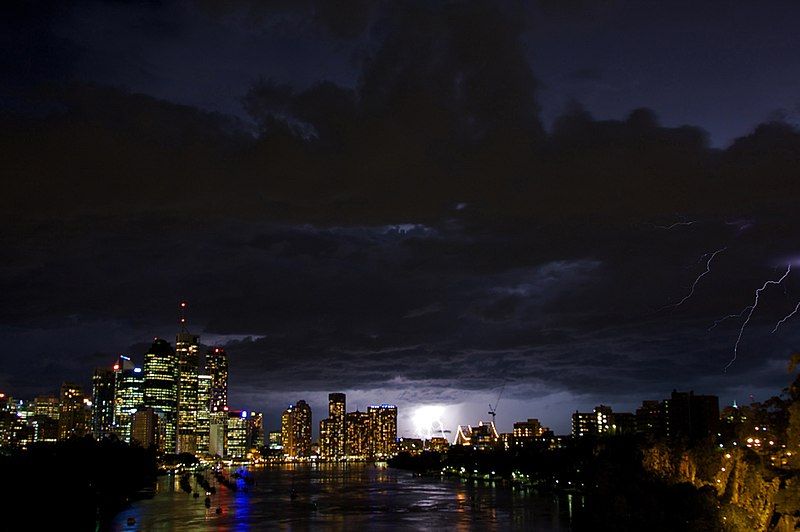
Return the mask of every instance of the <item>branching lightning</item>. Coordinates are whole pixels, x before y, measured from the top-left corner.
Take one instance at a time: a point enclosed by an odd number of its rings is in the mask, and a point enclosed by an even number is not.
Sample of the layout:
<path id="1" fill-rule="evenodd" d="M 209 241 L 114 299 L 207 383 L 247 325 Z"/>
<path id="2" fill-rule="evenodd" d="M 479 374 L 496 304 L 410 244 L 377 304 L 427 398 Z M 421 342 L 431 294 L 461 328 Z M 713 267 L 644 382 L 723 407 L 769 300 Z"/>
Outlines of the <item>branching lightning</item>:
<path id="1" fill-rule="evenodd" d="M 779 285 L 786 279 L 791 271 L 791 264 L 789 264 L 784 274 L 777 280 L 768 280 L 759 288 L 755 291 L 753 304 L 747 307 L 742 313 L 743 315 L 749 308 L 749 312 L 747 312 L 746 317 L 740 328 L 739 333 L 734 348 L 734 352 L 732 358 L 725 367 L 723 371 L 727 372 L 727 369 L 736 361 L 738 354 L 738 350 L 744 331 L 757 307 L 761 293 L 770 285 Z"/>
<path id="2" fill-rule="evenodd" d="M 716 320 L 710 328 L 709 326 L 708 333 L 714 329 L 721 323 L 729 319 L 739 318 L 743 317 L 745 313 L 751 309 L 751 305 L 743 309 L 740 313 L 736 314 L 732 314 L 728 315 Z"/>
<path id="3" fill-rule="evenodd" d="M 782 324 L 800 311 L 800 303 L 799 301 L 793 311 L 777 322 L 773 330 L 772 329 L 772 333 L 775 333 Z"/>
<path id="4" fill-rule="evenodd" d="M 698 284 L 702 278 L 711 272 L 711 264 L 716 255 L 726 250 L 728 247 L 723 247 L 711 253 L 708 259 L 706 263 L 706 269 L 698 275 L 691 286 L 689 293 L 681 299 L 677 304 L 667 305 L 662 308 L 677 308 L 692 297 Z M 708 256 L 710 254 L 706 254 L 702 257 Z"/>
<path id="5" fill-rule="evenodd" d="M 673 229 L 677 227 L 686 226 L 690 226 L 697 222 L 694 221 L 685 221 L 681 222 L 676 222 L 669 225 L 655 225 L 654 227 L 659 228 L 657 229 L 669 230 Z"/>

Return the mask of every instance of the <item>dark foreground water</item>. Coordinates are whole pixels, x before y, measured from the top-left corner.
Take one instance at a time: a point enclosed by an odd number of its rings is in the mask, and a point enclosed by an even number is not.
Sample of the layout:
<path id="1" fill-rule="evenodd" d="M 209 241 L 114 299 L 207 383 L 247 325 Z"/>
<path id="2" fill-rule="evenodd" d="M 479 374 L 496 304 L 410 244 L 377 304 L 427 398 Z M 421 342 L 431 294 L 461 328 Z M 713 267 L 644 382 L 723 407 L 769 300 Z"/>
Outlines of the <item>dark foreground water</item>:
<path id="1" fill-rule="evenodd" d="M 113 530 L 175 531 L 292 529 L 381 530 L 426 530 L 440 528 L 463 530 L 498 530 L 519 529 L 548 531 L 569 530 L 572 513 L 579 506 L 579 495 L 540 495 L 504 486 L 449 479 L 415 477 L 408 472 L 362 464 L 337 465 L 284 465 L 251 471 L 256 482 L 244 491 L 233 492 L 219 485 L 210 510 L 204 507 L 204 493 L 197 499 L 179 489 L 177 476 L 159 478 L 156 495 L 151 499 L 139 501 L 118 515 L 113 524 Z M 135 525 L 127 525 L 128 517 L 136 518 Z M 224 510 L 219 516 L 214 512 L 217 506 Z"/>

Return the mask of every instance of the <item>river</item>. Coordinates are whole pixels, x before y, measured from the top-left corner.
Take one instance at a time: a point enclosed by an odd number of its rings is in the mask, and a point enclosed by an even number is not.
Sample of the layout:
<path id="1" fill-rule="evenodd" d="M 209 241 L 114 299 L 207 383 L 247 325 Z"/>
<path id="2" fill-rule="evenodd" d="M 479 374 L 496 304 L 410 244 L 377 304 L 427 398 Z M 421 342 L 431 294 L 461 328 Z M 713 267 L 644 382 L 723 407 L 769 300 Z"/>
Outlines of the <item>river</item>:
<path id="1" fill-rule="evenodd" d="M 177 476 L 166 476 L 159 479 L 154 497 L 136 502 L 118 515 L 112 524 L 112 530 L 181 531 L 233 531 L 275 529 L 304 530 L 308 529 L 359 530 L 424 530 L 444 528 L 459 530 L 500 530 L 517 529 L 551 531 L 569 530 L 573 510 L 577 510 L 580 496 L 566 495 L 542 495 L 505 486 L 448 478 L 415 477 L 409 472 L 369 464 L 317 465 L 301 464 L 276 466 L 250 471 L 255 482 L 245 490 L 232 491 L 219 485 L 210 509 L 205 508 L 203 491 L 192 481 L 192 486 L 202 493 L 197 500 L 179 488 Z M 129 525 L 128 518 L 135 518 L 135 524 Z M 221 514 L 216 513 L 217 506 L 223 510 Z"/>

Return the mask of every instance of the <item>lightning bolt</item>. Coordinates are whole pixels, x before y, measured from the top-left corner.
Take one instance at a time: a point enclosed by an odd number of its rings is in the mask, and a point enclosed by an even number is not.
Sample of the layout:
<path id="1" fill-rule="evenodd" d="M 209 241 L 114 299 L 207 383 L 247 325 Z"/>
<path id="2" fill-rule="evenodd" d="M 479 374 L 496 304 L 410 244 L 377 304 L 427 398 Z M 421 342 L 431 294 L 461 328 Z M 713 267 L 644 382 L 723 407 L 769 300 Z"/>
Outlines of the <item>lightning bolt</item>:
<path id="1" fill-rule="evenodd" d="M 777 322 L 777 323 L 772 331 L 773 335 L 775 333 L 782 324 L 800 311 L 800 303 L 799 301 L 793 311 Z"/>
<path id="2" fill-rule="evenodd" d="M 686 226 L 690 226 L 697 222 L 693 221 L 684 221 L 682 222 L 676 222 L 669 225 L 654 225 L 654 227 L 658 229 L 669 230 L 673 229 L 677 227 Z"/>
<path id="3" fill-rule="evenodd" d="M 731 314 L 723 317 L 715 321 L 712 326 L 708 329 L 708 333 L 709 332 L 716 328 L 719 324 L 729 319 L 740 318 L 752 307 L 748 306 L 739 313 L 737 314 Z"/>
<path id="4" fill-rule="evenodd" d="M 791 263 L 787 267 L 786 272 L 777 280 L 768 280 L 759 288 L 755 291 L 753 304 L 746 308 L 742 313 L 744 313 L 749 309 L 740 329 L 734 348 L 733 357 L 724 368 L 724 373 L 736 361 L 738 354 L 738 349 L 745 329 L 758 305 L 761 293 L 770 285 L 780 285 L 788 276 L 791 270 Z"/>
<path id="5" fill-rule="evenodd" d="M 681 299 L 678 303 L 662 307 L 662 309 L 667 308 L 677 308 L 693 296 L 697 285 L 703 277 L 710 273 L 711 269 L 711 264 L 716 255 L 726 250 L 728 247 L 723 247 L 711 253 L 706 263 L 706 269 L 698 275 L 691 286 L 689 293 Z M 710 254 L 705 254 L 702 258 Z"/>

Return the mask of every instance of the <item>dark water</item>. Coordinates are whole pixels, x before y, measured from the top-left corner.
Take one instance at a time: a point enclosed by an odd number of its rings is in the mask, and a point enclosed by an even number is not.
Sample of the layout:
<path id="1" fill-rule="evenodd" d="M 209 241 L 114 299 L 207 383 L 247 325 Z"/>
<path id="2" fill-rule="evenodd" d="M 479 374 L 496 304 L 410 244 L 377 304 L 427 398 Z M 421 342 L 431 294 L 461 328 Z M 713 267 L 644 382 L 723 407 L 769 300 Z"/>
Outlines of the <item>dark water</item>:
<path id="1" fill-rule="evenodd" d="M 156 531 L 193 530 L 260 530 L 276 528 L 294 530 L 319 529 L 350 530 L 426 530 L 440 528 L 463 530 L 498 530 L 519 529 L 548 531 L 569 530 L 572 511 L 577 510 L 579 496 L 565 495 L 556 496 L 540 495 L 499 485 L 481 484 L 456 479 L 415 477 L 411 473 L 365 464 L 337 465 L 284 465 L 251 471 L 256 482 L 246 490 L 233 492 L 219 485 L 210 510 L 204 507 L 204 492 L 198 500 L 179 489 L 177 476 L 160 478 L 155 498 L 137 502 L 116 517 L 112 530 L 151 530 Z M 136 518 L 136 525 L 126 525 L 129 517 Z M 222 506 L 223 514 L 217 515 L 214 509 Z M 290 497 L 293 489 L 296 494 L 295 500 Z"/>

